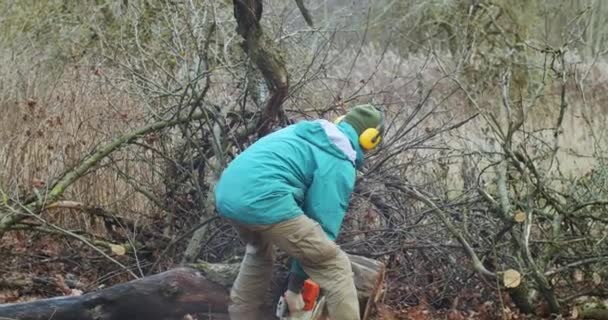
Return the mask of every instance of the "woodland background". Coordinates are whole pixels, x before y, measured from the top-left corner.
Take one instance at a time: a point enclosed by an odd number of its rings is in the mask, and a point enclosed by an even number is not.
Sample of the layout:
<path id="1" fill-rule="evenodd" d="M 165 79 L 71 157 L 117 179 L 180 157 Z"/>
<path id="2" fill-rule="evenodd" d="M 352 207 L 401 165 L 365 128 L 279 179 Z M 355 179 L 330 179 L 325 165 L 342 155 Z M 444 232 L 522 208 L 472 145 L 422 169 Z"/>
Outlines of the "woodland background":
<path id="1" fill-rule="evenodd" d="M 370 154 L 359 177 L 339 243 L 345 251 L 383 260 L 389 268 L 385 308 L 378 311 L 387 319 L 544 318 L 553 313 L 569 319 L 605 315 L 608 295 L 608 177 L 607 162 L 608 2 L 600 0 L 377 0 L 270 0 L 259 2 L 258 22 L 235 17 L 234 2 L 218 0 L 47 0 L 0 0 L 0 302 L 11 302 L 91 291 L 195 261 L 220 262 L 237 261 L 244 250 L 233 229 L 214 213 L 212 189 L 221 171 L 234 156 L 264 134 L 302 119 L 334 118 L 356 103 L 378 103 L 389 116 L 388 135 L 379 151 Z M 277 270 L 285 270 L 285 256 L 279 257 Z"/>

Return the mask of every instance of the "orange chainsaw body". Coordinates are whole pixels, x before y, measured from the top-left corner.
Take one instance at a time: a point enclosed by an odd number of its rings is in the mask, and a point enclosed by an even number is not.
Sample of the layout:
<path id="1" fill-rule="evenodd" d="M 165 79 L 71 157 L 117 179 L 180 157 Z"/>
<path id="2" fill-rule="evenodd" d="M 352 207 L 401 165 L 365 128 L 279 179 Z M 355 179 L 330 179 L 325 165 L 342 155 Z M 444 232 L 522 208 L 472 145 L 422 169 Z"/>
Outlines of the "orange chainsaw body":
<path id="1" fill-rule="evenodd" d="M 312 280 L 308 279 L 304 283 L 302 292 L 302 296 L 305 303 L 303 310 L 308 311 L 312 310 L 314 307 L 320 292 L 320 286 Z"/>

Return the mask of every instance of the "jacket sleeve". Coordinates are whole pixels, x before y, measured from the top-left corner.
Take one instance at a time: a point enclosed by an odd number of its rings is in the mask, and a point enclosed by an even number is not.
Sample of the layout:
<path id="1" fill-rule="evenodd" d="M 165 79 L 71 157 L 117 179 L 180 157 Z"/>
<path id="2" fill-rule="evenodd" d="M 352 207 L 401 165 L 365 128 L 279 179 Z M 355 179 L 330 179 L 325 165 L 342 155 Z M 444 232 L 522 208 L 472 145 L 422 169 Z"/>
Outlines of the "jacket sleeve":
<path id="1" fill-rule="evenodd" d="M 313 180 L 306 194 L 303 208 L 306 215 L 310 218 L 318 222 L 330 240 L 335 241 L 338 236 L 342 223 L 344 217 L 348 207 L 350 196 L 354 188 L 356 175 L 354 166 L 347 163 L 343 162 L 329 168 L 316 171 L 313 177 Z M 293 259 L 291 271 L 301 276 L 306 276 L 299 262 Z"/>

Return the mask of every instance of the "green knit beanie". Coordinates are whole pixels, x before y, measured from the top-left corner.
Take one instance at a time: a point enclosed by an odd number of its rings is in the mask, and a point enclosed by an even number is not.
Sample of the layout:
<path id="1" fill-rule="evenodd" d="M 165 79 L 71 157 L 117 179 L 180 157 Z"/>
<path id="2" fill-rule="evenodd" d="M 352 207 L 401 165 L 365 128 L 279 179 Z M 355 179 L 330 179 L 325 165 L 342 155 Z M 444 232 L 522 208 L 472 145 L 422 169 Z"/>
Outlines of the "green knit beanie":
<path id="1" fill-rule="evenodd" d="M 369 128 L 375 128 L 382 124 L 382 114 L 377 108 L 370 104 L 365 104 L 361 105 L 358 105 L 354 107 L 344 116 L 343 121 L 351 125 L 356 131 L 359 136 L 360 134 Z M 380 127 L 380 131 L 384 130 Z"/>

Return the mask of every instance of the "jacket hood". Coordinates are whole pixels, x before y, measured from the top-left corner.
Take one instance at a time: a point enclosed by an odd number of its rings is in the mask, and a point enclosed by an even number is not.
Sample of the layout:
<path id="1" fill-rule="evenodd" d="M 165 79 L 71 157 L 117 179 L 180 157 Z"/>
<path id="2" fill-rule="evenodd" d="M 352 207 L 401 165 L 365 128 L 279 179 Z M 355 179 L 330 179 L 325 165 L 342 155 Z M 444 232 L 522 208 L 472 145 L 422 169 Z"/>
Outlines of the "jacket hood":
<path id="1" fill-rule="evenodd" d="M 314 145 L 331 154 L 341 159 L 348 160 L 358 169 L 362 166 L 363 158 L 363 153 L 358 142 L 358 137 L 355 130 L 350 124 L 343 122 L 337 125 L 326 120 L 322 119 L 313 121 L 304 121 L 299 123 L 295 131 L 297 135 Z"/>

